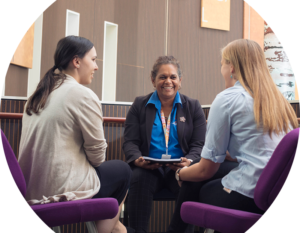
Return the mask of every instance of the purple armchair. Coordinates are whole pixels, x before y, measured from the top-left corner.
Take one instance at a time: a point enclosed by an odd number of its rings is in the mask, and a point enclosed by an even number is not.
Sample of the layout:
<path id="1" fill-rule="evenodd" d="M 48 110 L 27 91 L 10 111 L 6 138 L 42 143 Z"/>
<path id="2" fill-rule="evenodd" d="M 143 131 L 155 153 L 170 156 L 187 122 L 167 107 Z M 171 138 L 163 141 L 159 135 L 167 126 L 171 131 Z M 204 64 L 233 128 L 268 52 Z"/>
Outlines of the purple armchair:
<path id="1" fill-rule="evenodd" d="M 107 219 L 113 219 L 117 214 L 119 209 L 117 200 L 113 198 L 102 198 L 100 199 L 92 199 L 72 201 L 67 202 L 53 203 L 38 205 L 30 206 L 33 210 L 40 218 L 44 223 L 50 227 L 55 227 L 55 231 L 58 232 L 60 231 L 57 226 L 82 222 L 89 222 L 87 225 L 89 232 L 97 232 L 94 224 L 92 221 Z M 1 129 L 2 141 L 6 158 L 11 172 L 14 179 L 21 193 L 25 198 L 26 190 L 26 185 L 24 177 L 17 160 L 11 147 L 7 139 Z"/>
<path id="2" fill-rule="evenodd" d="M 261 175 L 256 186 L 254 194 L 254 199 L 257 206 L 261 209 L 266 211 L 276 198 L 282 187 L 287 177 L 294 159 L 297 147 L 299 132 L 299 128 L 297 128 L 287 134 L 278 145 L 264 170 Z M 230 209 L 222 208 L 201 203 L 189 202 L 182 203 L 181 212 L 181 217 L 184 222 L 202 227 L 216 230 L 223 233 L 242 233 L 247 231 L 262 215 L 241 211 Z"/>

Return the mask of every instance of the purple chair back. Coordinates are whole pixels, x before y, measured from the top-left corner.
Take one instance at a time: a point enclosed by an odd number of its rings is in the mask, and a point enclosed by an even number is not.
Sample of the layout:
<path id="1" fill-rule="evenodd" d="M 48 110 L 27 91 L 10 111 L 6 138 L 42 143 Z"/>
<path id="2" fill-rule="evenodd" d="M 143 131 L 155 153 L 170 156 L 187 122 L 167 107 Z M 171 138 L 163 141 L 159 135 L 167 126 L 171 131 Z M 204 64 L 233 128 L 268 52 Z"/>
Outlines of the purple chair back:
<path id="1" fill-rule="evenodd" d="M 277 196 L 281 189 L 288 175 L 293 162 L 297 147 L 298 140 L 299 134 L 299 128 L 297 128 L 288 133 L 281 141 L 276 148 L 272 156 L 267 165 L 263 171 L 259 179 L 255 189 L 254 195 L 254 199 L 257 206 L 263 210 L 267 210 L 273 202 Z"/>
<path id="2" fill-rule="evenodd" d="M 4 151 L 8 165 L 16 184 L 23 196 L 24 197 L 25 197 L 26 191 L 26 183 L 22 172 L 18 162 L 12 149 L 7 139 L 2 130 L 1 129 L 1 134 Z"/>

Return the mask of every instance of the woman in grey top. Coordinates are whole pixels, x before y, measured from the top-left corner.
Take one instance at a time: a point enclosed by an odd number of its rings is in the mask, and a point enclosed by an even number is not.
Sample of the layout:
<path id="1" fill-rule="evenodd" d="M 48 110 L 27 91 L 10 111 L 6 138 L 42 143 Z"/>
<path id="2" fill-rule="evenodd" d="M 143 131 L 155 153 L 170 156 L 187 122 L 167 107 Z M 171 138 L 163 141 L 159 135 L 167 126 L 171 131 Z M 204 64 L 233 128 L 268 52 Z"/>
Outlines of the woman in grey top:
<path id="1" fill-rule="evenodd" d="M 196 201 L 221 207 L 256 213 L 264 213 L 256 205 L 254 201 L 254 189 L 261 174 L 276 147 L 285 134 L 294 128 L 298 127 L 296 115 L 290 104 L 284 98 L 277 88 L 270 75 L 262 49 L 255 41 L 241 39 L 232 42 L 222 49 L 221 72 L 225 82 L 225 90 L 218 94 L 211 106 L 208 119 L 206 139 L 202 152 L 200 162 L 189 167 L 177 170 L 176 175 L 178 182 L 182 184 L 177 205 L 168 232 L 184 232 L 186 225 L 180 218 L 180 206 L 185 201 Z M 237 160 L 240 165 L 226 174 L 220 174 L 220 164 L 224 162 L 227 150 L 232 158 Z"/>
<path id="2" fill-rule="evenodd" d="M 99 99 L 91 89 L 83 86 L 92 82 L 94 72 L 98 69 L 96 62 L 97 54 L 93 44 L 85 38 L 73 36 L 69 36 L 60 40 L 57 45 L 54 57 L 55 64 L 45 75 L 41 80 L 36 90 L 27 102 L 22 122 L 22 133 L 21 137 L 19 162 L 24 175 L 27 186 L 26 199 L 30 205 L 62 201 L 62 200 L 73 201 L 82 199 L 108 197 L 116 198 L 121 206 L 126 197 L 131 175 L 131 170 L 125 162 L 116 160 L 104 162 L 107 144 L 104 136 L 102 111 Z M 109 233 L 126 233 L 126 229 L 119 220 L 119 214 L 114 219 L 96 221 L 98 232 Z"/>

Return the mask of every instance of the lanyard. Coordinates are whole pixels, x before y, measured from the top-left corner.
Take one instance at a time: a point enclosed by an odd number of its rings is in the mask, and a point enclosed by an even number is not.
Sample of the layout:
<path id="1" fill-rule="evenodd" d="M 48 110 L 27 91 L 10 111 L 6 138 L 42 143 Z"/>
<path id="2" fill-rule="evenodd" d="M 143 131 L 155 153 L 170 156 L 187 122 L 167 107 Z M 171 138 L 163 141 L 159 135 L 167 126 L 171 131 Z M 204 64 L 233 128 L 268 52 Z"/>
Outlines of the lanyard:
<path id="1" fill-rule="evenodd" d="M 168 155 L 168 147 L 169 137 L 170 127 L 170 123 L 171 113 L 170 113 L 168 118 L 167 125 L 166 124 L 165 117 L 163 112 L 161 109 L 161 117 L 164 133 L 165 137 L 166 149 L 166 155 Z"/>

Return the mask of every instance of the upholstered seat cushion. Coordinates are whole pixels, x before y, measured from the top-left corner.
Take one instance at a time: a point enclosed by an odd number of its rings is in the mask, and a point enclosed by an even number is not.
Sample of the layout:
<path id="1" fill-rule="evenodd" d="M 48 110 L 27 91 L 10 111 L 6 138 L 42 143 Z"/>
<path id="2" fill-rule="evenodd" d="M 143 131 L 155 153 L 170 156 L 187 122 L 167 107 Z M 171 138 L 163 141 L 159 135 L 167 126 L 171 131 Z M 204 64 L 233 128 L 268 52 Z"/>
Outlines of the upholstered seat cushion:
<path id="1" fill-rule="evenodd" d="M 30 206 L 35 212 L 49 227 L 60 226 L 60 225 L 76 223 L 89 221 L 93 221 L 105 219 L 110 219 L 115 217 L 118 212 L 118 203 L 116 199 L 112 198 L 104 198 L 102 199 L 96 199 L 80 200 L 65 202 L 53 203 L 38 205 Z"/>
<path id="2" fill-rule="evenodd" d="M 242 211 L 223 208 L 201 203 L 191 202 L 184 202 L 181 207 L 181 216 L 184 222 L 191 224 L 196 224 L 205 228 L 210 228 L 223 233 L 243 233 L 247 231 L 262 215 Z"/>

